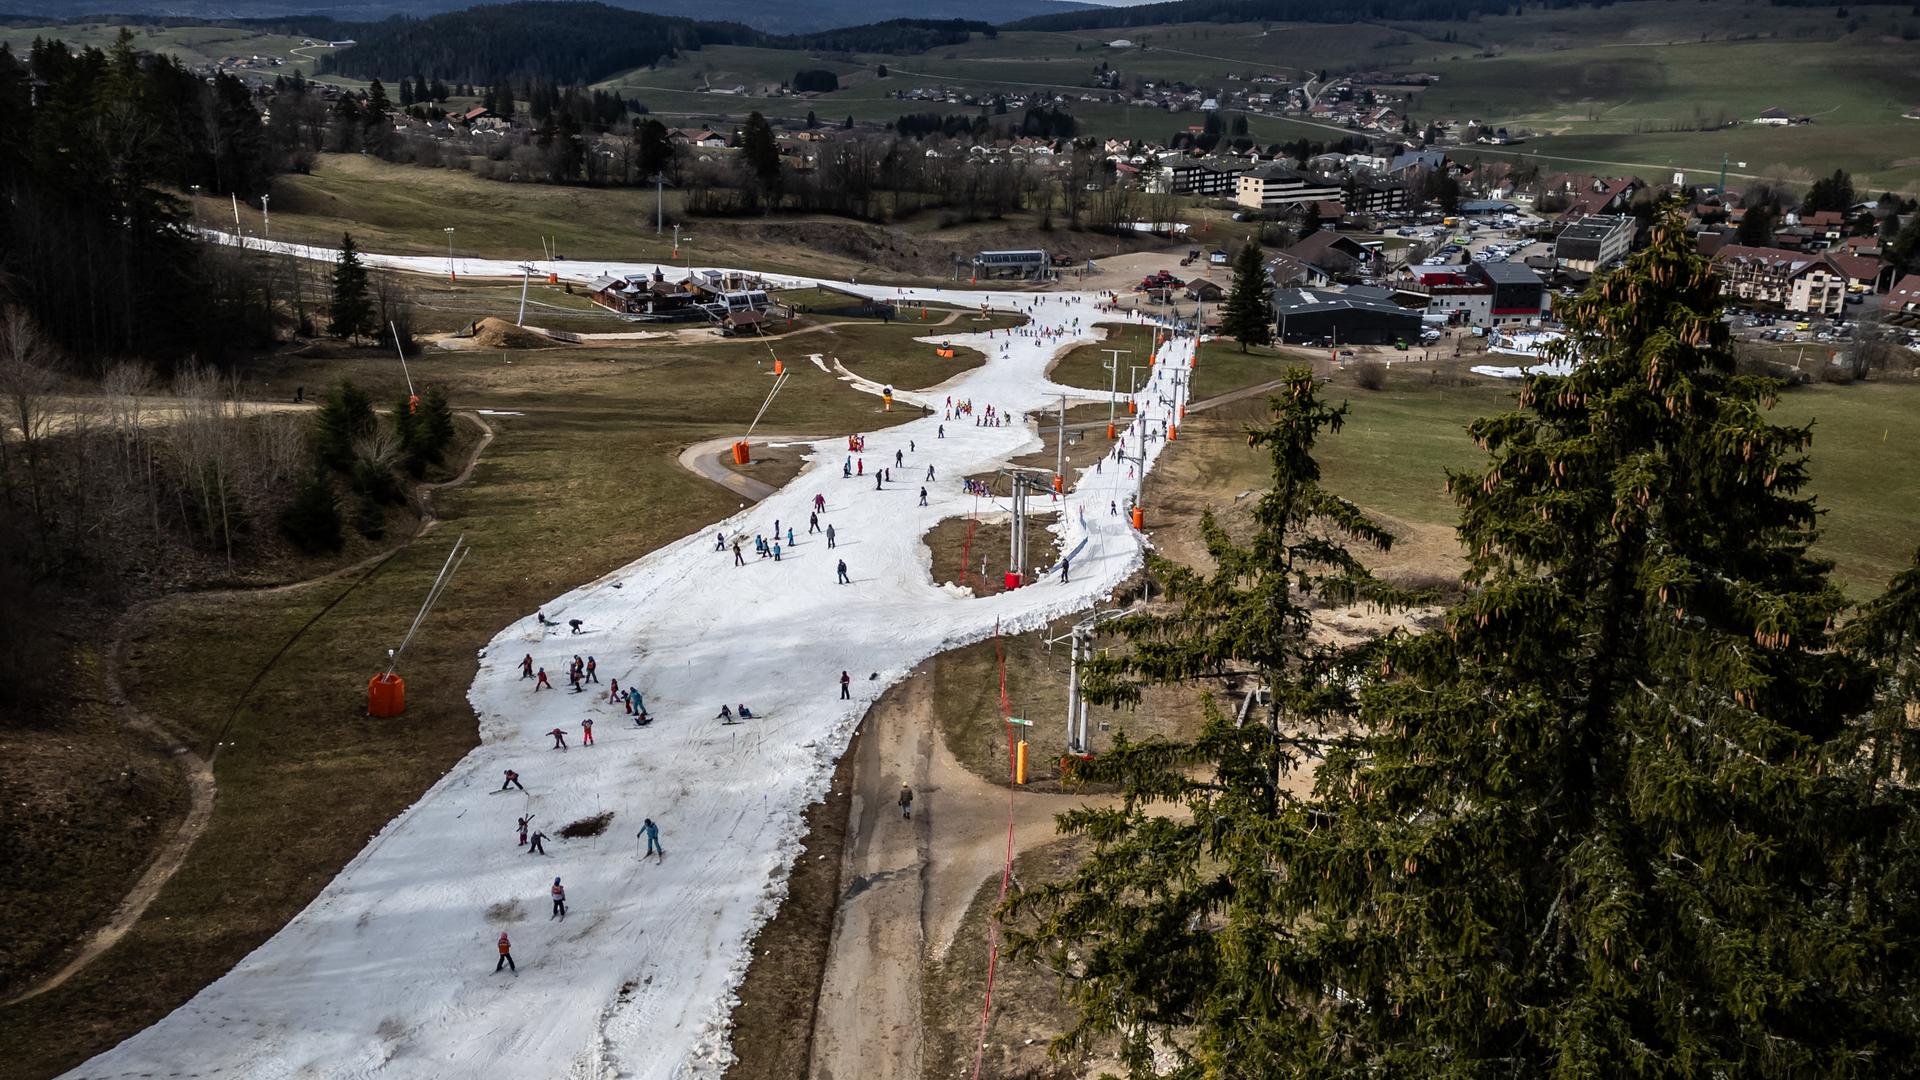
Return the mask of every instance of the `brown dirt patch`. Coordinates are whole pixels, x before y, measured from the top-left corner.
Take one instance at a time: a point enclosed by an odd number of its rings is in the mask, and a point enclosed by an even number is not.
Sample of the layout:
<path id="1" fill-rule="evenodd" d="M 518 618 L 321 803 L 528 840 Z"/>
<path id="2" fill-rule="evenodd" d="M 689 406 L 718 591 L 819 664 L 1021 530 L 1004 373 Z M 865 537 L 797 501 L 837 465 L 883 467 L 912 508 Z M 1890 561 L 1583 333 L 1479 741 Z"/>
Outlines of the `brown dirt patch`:
<path id="1" fill-rule="evenodd" d="M 495 349 L 531 349 L 547 347 L 555 344 L 552 339 L 495 317 L 487 317 L 478 321 L 472 339 L 476 347 Z"/>

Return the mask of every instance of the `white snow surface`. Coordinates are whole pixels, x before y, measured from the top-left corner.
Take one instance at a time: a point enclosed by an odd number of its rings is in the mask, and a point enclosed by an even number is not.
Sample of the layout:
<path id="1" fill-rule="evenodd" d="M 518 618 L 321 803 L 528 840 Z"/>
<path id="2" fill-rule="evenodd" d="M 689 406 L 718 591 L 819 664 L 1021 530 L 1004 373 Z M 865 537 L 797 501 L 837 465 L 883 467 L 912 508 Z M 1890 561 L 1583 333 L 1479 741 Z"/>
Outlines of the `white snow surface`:
<path id="1" fill-rule="evenodd" d="M 896 408 L 930 407 L 927 417 L 867 435 L 866 477 L 842 479 L 845 436 L 814 443 L 804 471 L 772 498 L 550 601 L 542 610 L 563 627 L 542 630 L 531 611 L 490 641 L 469 694 L 479 719 L 481 744 L 391 823 L 286 927 L 187 1004 L 68 1076 L 402 1077 L 716 1078 L 730 1060 L 729 1019 L 757 931 L 782 901 L 808 806 L 822 797 L 856 723 L 883 691 L 932 654 L 1002 632 L 1021 631 L 1093 605 L 1140 565 L 1145 543 L 1121 514 L 1137 484 L 1125 462 L 1073 476 L 1054 528 L 1073 557 L 1069 585 L 1055 572 L 1026 587 L 983 599 L 934 582 L 922 535 L 940 520 L 999 509 L 964 495 L 960 481 L 1037 447 L 1032 414 L 1099 395 L 1051 384 L 1043 374 L 1054 353 L 1091 338 L 1094 321 L 1130 318 L 1097 310 L 1098 296 L 858 287 L 861 293 L 1026 311 L 1058 336 L 951 335 L 953 344 L 985 352 L 988 362 L 926 392 L 896 391 Z M 1167 344 L 1124 444 L 1151 464 L 1165 443 L 1156 437 L 1180 403 L 1176 372 L 1190 366 L 1192 340 Z M 595 657 L 600 678 L 640 687 L 655 722 L 637 729 L 603 693 L 571 694 L 564 675 L 574 653 Z M 775 518 L 799 540 L 777 563 L 752 557 L 752 535 L 772 532 Z M 515 846 L 515 816 L 531 811 L 551 838 L 546 859 Z M 534 267 L 569 277 L 651 271 L 651 265 L 558 262 Z M 561 825 L 609 809 L 615 814 L 606 835 L 574 842 L 557 838 Z M 805 528 L 814 494 L 824 494 L 838 549 Z M 658 822 L 665 858 L 642 861 L 636 833 L 647 816 Z M 444 272 L 446 259 L 368 255 L 368 264 Z M 535 694 L 516 668 L 529 653 L 560 689 Z M 520 262 L 460 259 L 460 273 L 518 275 Z M 493 973 L 496 937 L 509 931 L 519 974 Z M 715 531 L 746 536 L 747 566 L 714 549 Z M 557 875 L 568 889 L 569 916 L 549 920 L 548 888 Z M 942 420 L 947 396 L 975 402 L 976 417 Z M 745 702 L 757 719 L 722 727 L 715 713 Z M 1018 421 L 1005 427 L 974 426 L 989 403 Z M 881 492 L 871 474 L 915 443 Z M 519 771 L 528 792 L 497 791 L 507 768 Z M 583 717 L 595 718 L 596 747 L 578 746 Z M 568 729 L 570 751 L 548 750 L 554 726 Z M 838 699 L 841 670 L 852 673 L 852 700 Z M 845 559 L 853 583 L 836 584 L 836 559 Z M 330 250 L 282 248 L 326 260 Z"/>

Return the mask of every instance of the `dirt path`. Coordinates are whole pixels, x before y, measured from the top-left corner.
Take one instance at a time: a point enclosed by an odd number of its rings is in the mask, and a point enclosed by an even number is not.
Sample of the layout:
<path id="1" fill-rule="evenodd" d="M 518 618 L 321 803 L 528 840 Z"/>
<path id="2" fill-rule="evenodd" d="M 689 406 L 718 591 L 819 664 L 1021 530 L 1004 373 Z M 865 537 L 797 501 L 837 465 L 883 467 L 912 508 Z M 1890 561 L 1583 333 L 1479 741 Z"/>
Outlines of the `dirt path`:
<path id="1" fill-rule="evenodd" d="M 690 472 L 719 484 L 749 501 L 757 502 L 775 493 L 778 489 L 760 480 L 743 475 L 727 467 L 721 460 L 721 455 L 728 453 L 736 440 L 726 437 L 699 442 L 684 449 L 678 456 L 678 463 Z M 760 441 L 764 442 L 777 438 L 783 441 L 807 441 L 819 436 L 803 437 L 763 436 Z"/>
<path id="2" fill-rule="evenodd" d="M 922 1067 L 921 980 L 925 962 L 946 953 L 980 882 L 1000 870 L 1006 857 L 1010 811 L 1007 789 L 978 780 L 954 759 L 935 729 L 931 676 L 924 669 L 868 713 L 855 773 L 842 881 L 846 881 L 817 1006 L 811 1080 L 850 1080 L 857 1077 L 919 1078 Z M 1023 792 L 1010 805 L 1016 851 L 1054 837 L 1054 815 L 1086 799 Z M 896 801 L 903 781 L 914 787 L 914 818 L 902 821 Z"/>
<path id="3" fill-rule="evenodd" d="M 195 600 L 240 595 L 256 596 L 307 588 L 343 578 L 386 561 L 431 530 L 440 520 L 431 513 L 431 492 L 467 482 L 494 435 L 492 427 L 475 414 L 458 413 L 480 427 L 482 434 L 461 471 L 450 479 L 420 487 L 422 520 L 414 535 L 393 549 L 315 577 L 282 585 L 179 594 L 136 605 L 117 620 L 103 676 L 108 700 L 131 728 L 150 735 L 178 761 L 189 789 L 189 810 L 174 833 L 161 848 L 105 923 L 92 933 L 64 966 L 5 1003 L 11 1005 L 57 988 L 121 940 L 134 927 L 161 890 L 182 865 L 193 846 L 209 825 L 218 789 L 213 769 L 218 747 L 203 755 L 162 720 L 141 710 L 124 690 L 119 674 L 125 666 L 131 628 L 156 606 L 190 597 Z M 309 623 L 286 644 L 290 646 L 313 623 Z"/>

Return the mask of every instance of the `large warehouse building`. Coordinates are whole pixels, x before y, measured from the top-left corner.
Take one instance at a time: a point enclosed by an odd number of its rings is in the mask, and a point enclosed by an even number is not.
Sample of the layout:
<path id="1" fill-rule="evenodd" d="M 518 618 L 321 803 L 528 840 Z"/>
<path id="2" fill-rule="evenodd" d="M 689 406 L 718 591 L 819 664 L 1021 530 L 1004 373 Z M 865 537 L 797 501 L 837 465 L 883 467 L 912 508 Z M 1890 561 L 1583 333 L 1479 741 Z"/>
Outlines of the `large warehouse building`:
<path id="1" fill-rule="evenodd" d="M 1338 290 L 1303 288 L 1284 288 L 1273 291 L 1272 300 L 1279 341 L 1290 344 L 1391 344 L 1399 341 L 1418 342 L 1422 327 L 1422 317 L 1419 311 L 1404 308 L 1388 299 L 1384 290 Z"/>

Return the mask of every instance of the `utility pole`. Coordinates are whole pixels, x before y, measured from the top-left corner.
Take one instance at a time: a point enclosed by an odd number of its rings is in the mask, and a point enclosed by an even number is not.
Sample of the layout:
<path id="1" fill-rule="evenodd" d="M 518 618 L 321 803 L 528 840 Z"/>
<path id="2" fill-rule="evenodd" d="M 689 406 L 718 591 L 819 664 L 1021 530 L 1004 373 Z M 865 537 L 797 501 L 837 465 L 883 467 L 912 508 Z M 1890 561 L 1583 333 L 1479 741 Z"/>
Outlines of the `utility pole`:
<path id="1" fill-rule="evenodd" d="M 654 178 L 656 185 L 656 237 L 663 232 L 663 175 L 657 172 Z"/>
<path id="2" fill-rule="evenodd" d="M 443 230 L 446 234 L 448 239 L 448 263 L 450 280 L 455 277 L 454 251 L 454 227 L 444 227 Z"/>
<path id="3" fill-rule="evenodd" d="M 270 195 L 264 193 L 261 197 L 263 214 L 264 232 L 267 239 L 270 239 L 271 233 L 271 222 L 269 208 L 269 203 Z"/>
<path id="4" fill-rule="evenodd" d="M 531 273 L 533 268 L 530 264 L 523 263 L 521 267 L 523 271 L 523 285 L 516 325 L 523 325 L 528 292 L 528 287 Z"/>
<path id="5" fill-rule="evenodd" d="M 1108 438 L 1112 438 L 1114 433 L 1117 405 L 1117 375 L 1120 365 L 1119 356 L 1125 354 L 1130 356 L 1131 350 L 1117 349 L 1103 349 L 1102 351 L 1111 355 L 1108 365 L 1111 373 L 1108 432 Z"/>

